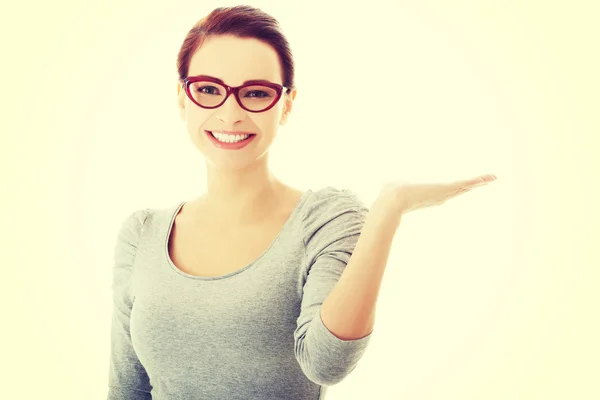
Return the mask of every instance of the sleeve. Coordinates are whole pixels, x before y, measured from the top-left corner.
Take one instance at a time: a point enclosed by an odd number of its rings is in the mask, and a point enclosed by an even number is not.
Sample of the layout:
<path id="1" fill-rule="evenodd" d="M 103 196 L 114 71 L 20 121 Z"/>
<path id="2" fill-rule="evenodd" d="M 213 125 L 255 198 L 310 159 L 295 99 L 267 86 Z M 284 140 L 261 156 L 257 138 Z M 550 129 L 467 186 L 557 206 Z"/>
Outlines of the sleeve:
<path id="1" fill-rule="evenodd" d="M 114 261 L 112 287 L 113 307 L 111 325 L 111 336 L 108 387 L 107 400 L 151 400 L 151 387 L 148 375 L 138 359 L 132 345 L 130 333 L 130 317 L 133 301 L 131 290 L 131 274 L 142 227 L 147 215 L 147 210 L 137 210 L 128 216 L 121 224 L 114 250 Z"/>
<path id="2" fill-rule="evenodd" d="M 304 216 L 305 265 L 308 269 L 307 276 L 304 284 L 300 315 L 297 321 L 297 327 L 294 334 L 295 344 L 295 356 L 307 378 L 320 385 L 332 386 L 340 382 L 354 370 L 365 351 L 372 334 L 356 340 L 342 340 L 329 331 L 322 321 L 320 313 L 322 304 L 340 278 L 354 250 L 368 213 L 368 208 L 350 191 L 331 188 L 324 191 L 310 206 Z"/>

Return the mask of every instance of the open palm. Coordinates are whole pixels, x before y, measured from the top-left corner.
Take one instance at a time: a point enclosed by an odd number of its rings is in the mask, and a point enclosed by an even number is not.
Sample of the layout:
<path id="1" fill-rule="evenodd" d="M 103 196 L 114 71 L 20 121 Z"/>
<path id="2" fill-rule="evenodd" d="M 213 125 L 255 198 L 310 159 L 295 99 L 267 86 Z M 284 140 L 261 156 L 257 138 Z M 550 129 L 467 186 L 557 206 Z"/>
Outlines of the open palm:
<path id="1" fill-rule="evenodd" d="M 441 205 L 451 198 L 459 195 L 479 186 L 483 186 L 497 179 L 495 175 L 491 174 L 486 174 L 470 179 L 457 181 L 446 183 L 410 183 L 402 181 L 393 181 L 385 183 L 379 194 L 377 201 L 382 202 L 402 214 L 419 209 L 431 206 Z"/>

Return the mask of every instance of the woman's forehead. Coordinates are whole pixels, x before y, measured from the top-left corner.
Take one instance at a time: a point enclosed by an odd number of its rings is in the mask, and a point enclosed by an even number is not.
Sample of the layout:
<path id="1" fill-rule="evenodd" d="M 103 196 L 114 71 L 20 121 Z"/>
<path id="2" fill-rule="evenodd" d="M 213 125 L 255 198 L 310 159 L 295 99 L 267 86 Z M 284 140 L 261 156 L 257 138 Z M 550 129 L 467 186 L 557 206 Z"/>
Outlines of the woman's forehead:
<path id="1" fill-rule="evenodd" d="M 219 78 L 227 84 L 234 86 L 241 85 L 245 80 L 260 79 L 278 83 L 282 83 L 281 70 L 277 52 L 270 45 L 253 38 L 240 38 L 228 36 L 220 36 L 207 39 L 191 58 L 188 76 L 207 75 Z"/>

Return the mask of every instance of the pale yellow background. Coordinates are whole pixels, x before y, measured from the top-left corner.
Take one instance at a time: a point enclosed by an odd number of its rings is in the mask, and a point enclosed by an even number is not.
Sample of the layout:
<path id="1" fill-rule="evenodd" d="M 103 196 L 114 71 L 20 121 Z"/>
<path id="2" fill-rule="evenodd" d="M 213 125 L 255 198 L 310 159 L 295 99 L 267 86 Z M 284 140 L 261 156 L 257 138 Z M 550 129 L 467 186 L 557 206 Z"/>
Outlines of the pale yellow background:
<path id="1" fill-rule="evenodd" d="M 464 1 L 370 1 L 350 6 L 347 1 L 251 2 L 280 19 L 296 57 L 299 92 L 290 124 L 282 130 L 272 150 L 272 167 L 278 176 L 299 188 L 317 188 L 327 185 L 354 189 L 368 204 L 386 178 L 414 181 L 446 181 L 494 172 L 500 180 L 440 206 L 408 215 L 398 230 L 381 291 L 373 340 L 358 368 L 343 382 L 330 389 L 328 399 L 600 399 L 600 357 L 598 223 L 599 51 L 598 7 L 596 2 Z M 214 7 L 236 3 L 201 1 L 65 1 L 14 3 L 2 7 L 1 117 L 2 225 L 2 399 L 105 399 L 107 389 L 113 247 L 119 222 L 135 208 L 171 206 L 204 190 L 204 163 L 190 141 L 176 111 L 176 54 L 188 29 Z"/>

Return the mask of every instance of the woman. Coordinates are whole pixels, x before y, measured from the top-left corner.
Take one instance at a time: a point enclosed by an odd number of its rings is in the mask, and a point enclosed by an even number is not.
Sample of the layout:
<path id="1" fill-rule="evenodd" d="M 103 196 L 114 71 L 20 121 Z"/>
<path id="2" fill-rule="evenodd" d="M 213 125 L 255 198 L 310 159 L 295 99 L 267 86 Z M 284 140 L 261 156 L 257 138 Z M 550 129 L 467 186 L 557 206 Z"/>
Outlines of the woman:
<path id="1" fill-rule="evenodd" d="M 295 101 L 294 64 L 288 43 L 273 18 L 259 10 L 248 6 L 217 8 L 190 30 L 178 55 L 178 105 L 192 142 L 207 160 L 207 192 L 193 200 L 162 210 L 143 209 L 133 212 L 121 225 L 115 250 L 111 347 L 108 399 L 324 399 L 326 388 L 341 381 L 353 370 L 364 353 L 372 333 L 375 302 L 391 241 L 402 215 L 411 210 L 440 203 L 451 196 L 493 179 L 489 176 L 445 185 L 414 185 L 387 183 L 370 210 L 350 191 L 331 187 L 303 192 L 280 181 L 268 168 L 268 153 L 279 126 L 285 124 Z"/>

